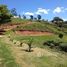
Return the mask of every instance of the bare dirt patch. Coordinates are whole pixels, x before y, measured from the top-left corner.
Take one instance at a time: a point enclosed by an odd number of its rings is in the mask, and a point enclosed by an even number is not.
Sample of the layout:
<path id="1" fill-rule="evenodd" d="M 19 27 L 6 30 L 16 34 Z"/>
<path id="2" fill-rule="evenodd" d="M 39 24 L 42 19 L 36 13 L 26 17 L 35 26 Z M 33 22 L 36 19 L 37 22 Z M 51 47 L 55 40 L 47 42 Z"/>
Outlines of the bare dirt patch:
<path id="1" fill-rule="evenodd" d="M 53 33 L 47 32 L 35 31 L 29 31 L 24 30 L 20 31 L 16 31 L 16 34 L 23 35 L 28 36 L 26 35 L 31 36 L 36 36 L 47 35 L 53 35 Z"/>

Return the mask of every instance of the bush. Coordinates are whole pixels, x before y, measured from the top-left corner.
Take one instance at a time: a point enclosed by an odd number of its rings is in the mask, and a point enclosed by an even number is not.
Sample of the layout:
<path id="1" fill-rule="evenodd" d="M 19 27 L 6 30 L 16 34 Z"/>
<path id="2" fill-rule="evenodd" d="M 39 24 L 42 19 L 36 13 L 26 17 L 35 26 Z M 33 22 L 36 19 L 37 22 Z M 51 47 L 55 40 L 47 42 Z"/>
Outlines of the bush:
<path id="1" fill-rule="evenodd" d="M 62 50 L 60 51 L 64 51 L 67 52 L 67 43 L 63 43 L 59 45 L 59 48 Z"/>
<path id="2" fill-rule="evenodd" d="M 61 42 L 54 42 L 55 47 L 56 46 L 59 46 Z"/>
<path id="3" fill-rule="evenodd" d="M 50 47 L 51 48 L 56 47 L 54 48 L 60 47 L 58 46 L 62 43 L 60 42 L 55 42 L 52 40 L 53 41 L 48 41 L 43 43 L 43 45 L 46 45 Z"/>
<path id="4" fill-rule="evenodd" d="M 51 46 L 51 44 L 55 44 L 54 43 L 53 39 L 52 41 L 48 41 L 43 43 L 43 45 Z"/>
<path id="5" fill-rule="evenodd" d="M 46 42 L 44 42 L 43 45 L 46 45 L 50 47 L 51 48 L 55 47 L 55 48 L 65 52 L 67 52 L 67 43 L 60 42 L 48 41 Z"/>
<path id="6" fill-rule="evenodd" d="M 63 39 L 61 38 L 63 38 L 63 34 L 59 34 L 59 38 Z"/>
<path id="7" fill-rule="evenodd" d="M 53 48 L 55 45 L 52 43 L 50 43 L 50 48 Z"/>

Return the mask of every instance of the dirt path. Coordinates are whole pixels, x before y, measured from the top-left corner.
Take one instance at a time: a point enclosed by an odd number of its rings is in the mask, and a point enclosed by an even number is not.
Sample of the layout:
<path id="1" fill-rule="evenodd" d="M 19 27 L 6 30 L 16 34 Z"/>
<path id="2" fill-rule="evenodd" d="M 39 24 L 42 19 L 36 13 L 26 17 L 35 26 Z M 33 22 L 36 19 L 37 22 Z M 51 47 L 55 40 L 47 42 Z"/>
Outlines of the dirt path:
<path id="1" fill-rule="evenodd" d="M 46 56 L 53 56 L 57 57 L 57 55 L 52 53 L 49 51 L 45 49 L 38 48 L 36 47 L 37 48 L 32 48 L 33 52 L 25 52 L 24 50 L 28 48 L 27 44 L 23 43 L 23 46 L 21 47 L 20 48 L 18 44 L 20 43 L 18 41 L 15 45 L 11 40 L 10 42 L 10 38 L 7 36 L 3 36 L 3 41 L 8 44 L 10 45 L 8 45 L 11 50 L 16 62 L 21 66 L 19 67 L 35 67 L 35 65 L 31 63 L 30 64 L 24 60 L 30 61 L 28 60 L 32 60 L 31 59 L 27 60 L 29 58 L 37 57 Z"/>

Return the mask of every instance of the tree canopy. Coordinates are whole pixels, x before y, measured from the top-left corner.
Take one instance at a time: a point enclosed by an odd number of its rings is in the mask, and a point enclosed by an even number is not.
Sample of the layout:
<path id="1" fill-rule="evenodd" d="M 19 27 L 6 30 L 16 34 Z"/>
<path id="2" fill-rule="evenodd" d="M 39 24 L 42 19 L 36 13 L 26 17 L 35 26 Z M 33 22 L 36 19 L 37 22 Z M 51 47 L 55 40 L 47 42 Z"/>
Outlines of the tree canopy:
<path id="1" fill-rule="evenodd" d="M 52 21 L 52 22 L 56 21 L 57 22 L 62 21 L 63 23 L 63 19 L 59 17 L 54 17 Z"/>
<path id="2" fill-rule="evenodd" d="M 13 16 L 17 16 L 16 8 L 12 8 L 14 9 L 11 9 L 11 13 Z"/>
<path id="3" fill-rule="evenodd" d="M 33 20 L 34 16 L 33 18 L 33 15 L 30 15 L 30 19 Z"/>
<path id="4" fill-rule="evenodd" d="M 63 19 L 59 17 L 54 17 L 52 21 L 54 23 L 58 26 L 61 27 L 63 26 Z"/>
<path id="5" fill-rule="evenodd" d="M 11 21 L 11 20 L 12 14 L 11 16 L 10 9 L 9 11 L 6 5 L 0 5 L 0 21 L 1 23 L 5 22 L 3 23 Z"/>
<path id="6" fill-rule="evenodd" d="M 41 18 L 41 15 L 37 15 L 38 20 L 42 19 Z"/>

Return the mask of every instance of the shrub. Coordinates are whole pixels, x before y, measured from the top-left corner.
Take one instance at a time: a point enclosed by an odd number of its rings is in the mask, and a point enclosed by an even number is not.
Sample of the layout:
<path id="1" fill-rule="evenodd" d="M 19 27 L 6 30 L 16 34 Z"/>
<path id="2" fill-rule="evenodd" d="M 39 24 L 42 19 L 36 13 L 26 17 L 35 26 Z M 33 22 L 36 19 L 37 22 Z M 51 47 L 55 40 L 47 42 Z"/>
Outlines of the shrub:
<path id="1" fill-rule="evenodd" d="M 59 36 L 58 37 L 62 39 L 63 38 L 63 34 L 59 34 Z"/>
<path id="2" fill-rule="evenodd" d="M 50 48 L 53 48 L 55 45 L 52 43 L 50 43 Z"/>
<path id="3" fill-rule="evenodd" d="M 53 39 L 52 41 L 48 41 L 43 43 L 43 45 L 51 46 L 51 43 L 54 43 Z"/>
<path id="4" fill-rule="evenodd" d="M 60 51 L 64 51 L 67 52 L 67 43 L 63 43 L 59 45 L 59 48 L 62 50 Z"/>
<path id="5" fill-rule="evenodd" d="M 43 43 L 43 45 L 46 45 L 50 47 L 51 48 L 56 47 L 54 48 L 58 48 L 61 43 L 62 42 L 56 42 L 52 40 L 53 41 L 48 41 Z"/>
<path id="6" fill-rule="evenodd" d="M 61 42 L 54 42 L 55 47 L 56 46 L 59 46 Z"/>

